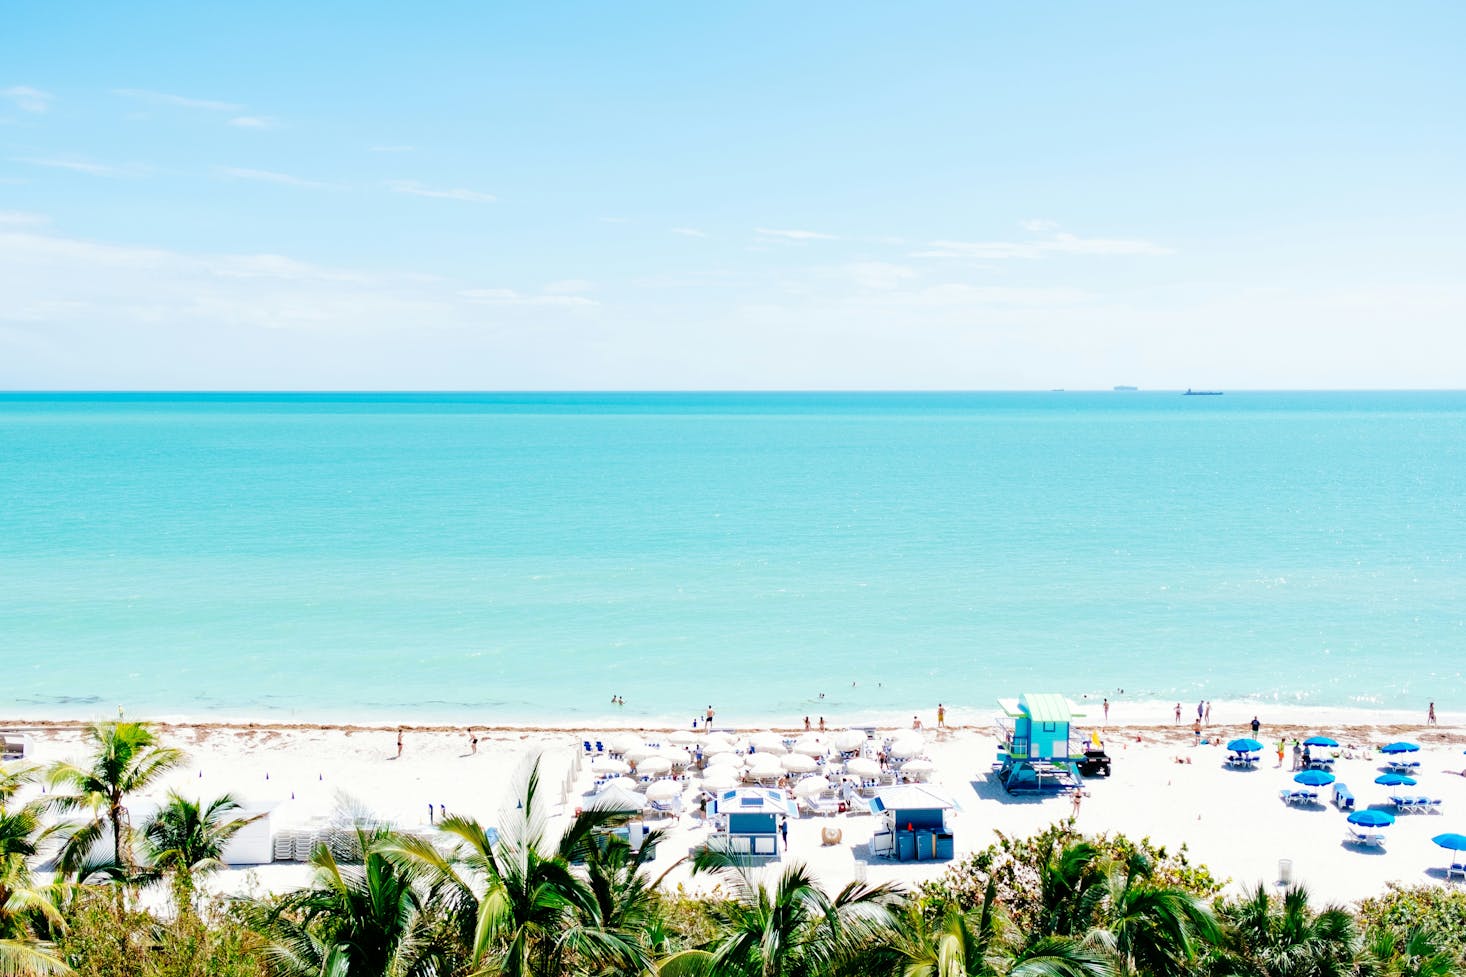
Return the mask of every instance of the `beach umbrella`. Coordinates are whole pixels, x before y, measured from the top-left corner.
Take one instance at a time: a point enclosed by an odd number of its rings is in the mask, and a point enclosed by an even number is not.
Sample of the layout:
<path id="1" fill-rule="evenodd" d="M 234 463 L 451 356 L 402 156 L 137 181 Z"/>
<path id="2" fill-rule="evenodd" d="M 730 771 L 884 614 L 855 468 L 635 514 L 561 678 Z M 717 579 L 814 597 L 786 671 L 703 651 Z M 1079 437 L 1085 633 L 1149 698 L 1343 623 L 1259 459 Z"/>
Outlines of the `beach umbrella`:
<path id="1" fill-rule="evenodd" d="M 644 744 L 639 744 L 622 751 L 624 758 L 629 762 L 633 764 L 639 763 L 649 757 L 656 755 L 657 750 Z"/>
<path id="2" fill-rule="evenodd" d="M 1316 746 L 1333 748 L 1339 745 L 1337 741 L 1331 738 L 1323 736 L 1313 736 L 1303 741 L 1303 745 L 1308 746 Z"/>
<path id="3" fill-rule="evenodd" d="M 607 772 L 617 774 L 627 774 L 631 768 L 629 764 L 621 760 L 605 757 L 599 757 L 592 761 L 592 769 L 599 772 Z"/>
<path id="4" fill-rule="evenodd" d="M 879 763 L 874 760 L 862 757 L 856 757 L 846 762 L 845 768 L 848 773 L 858 777 L 877 777 L 881 771 Z"/>
<path id="5" fill-rule="evenodd" d="M 607 781 L 601 785 L 597 792 L 599 794 L 610 790 L 631 791 L 635 791 L 638 785 L 636 781 L 627 777 L 618 777 Z"/>
<path id="6" fill-rule="evenodd" d="M 807 755 L 799 753 L 794 753 L 779 758 L 780 764 L 784 770 L 793 773 L 809 773 L 815 771 L 818 767 L 815 759 Z"/>
<path id="7" fill-rule="evenodd" d="M 598 792 L 591 800 L 588 806 L 592 809 L 619 811 L 642 811 L 647 803 L 645 798 L 630 788 L 620 785 L 619 781 L 613 781 Z"/>
<path id="8" fill-rule="evenodd" d="M 722 752 L 705 757 L 704 767 L 709 769 L 715 767 L 728 767 L 734 769 L 744 766 L 744 758 L 742 754 L 730 752 Z"/>
<path id="9" fill-rule="evenodd" d="M 916 774 L 929 774 L 935 770 L 935 766 L 934 762 L 926 758 L 916 758 L 908 761 L 901 765 L 901 773 Z"/>
<path id="10" fill-rule="evenodd" d="M 759 753 L 751 756 L 748 761 L 747 770 L 756 777 L 765 777 L 781 773 L 783 769 L 780 763 L 780 758 L 772 753 Z"/>
<path id="11" fill-rule="evenodd" d="M 663 756 L 653 755 L 641 760 L 637 765 L 637 771 L 641 774 L 647 774 L 655 776 L 669 772 L 673 766 L 672 761 Z"/>
<path id="12" fill-rule="evenodd" d="M 1459 851 L 1466 851 L 1466 835 L 1458 833 L 1447 833 L 1434 836 L 1431 840 L 1437 845 L 1448 850 Z"/>
<path id="13" fill-rule="evenodd" d="M 681 766 L 686 766 L 692 762 L 692 756 L 687 750 L 673 746 L 660 748 L 656 753 L 657 756 L 662 757 L 670 761 L 674 767 Z"/>
<path id="14" fill-rule="evenodd" d="M 1401 741 L 1388 744 L 1382 748 L 1381 752 L 1392 755 L 1396 754 L 1417 752 L 1420 748 L 1417 744 L 1409 742 Z"/>
<path id="15" fill-rule="evenodd" d="M 659 780 L 647 786 L 646 796 L 648 800 L 659 801 L 667 801 L 682 795 L 683 787 L 681 783 L 671 780 Z"/>
<path id="16" fill-rule="evenodd" d="M 782 735 L 771 732 L 761 732 L 750 737 L 749 742 L 758 752 L 776 753 L 781 754 L 787 751 Z"/>
<path id="17" fill-rule="evenodd" d="M 1393 825 L 1396 819 L 1390 813 L 1369 809 L 1351 812 L 1347 818 L 1348 823 L 1365 827 L 1383 827 Z"/>
<path id="18" fill-rule="evenodd" d="M 800 781 L 793 789 L 797 797 L 808 797 L 820 794 L 830 789 L 831 784 L 824 776 L 811 776 Z"/>
<path id="19" fill-rule="evenodd" d="M 736 768 L 723 766 L 709 770 L 702 780 L 703 787 L 711 791 L 716 791 L 730 789 L 741 783 L 741 774 Z"/>
<path id="20" fill-rule="evenodd" d="M 622 733 L 610 739 L 609 745 L 612 750 L 619 753 L 624 753 L 629 750 L 642 746 L 643 740 L 639 735 L 631 733 Z"/>
<path id="21" fill-rule="evenodd" d="M 669 742 L 676 744 L 687 745 L 692 745 L 698 743 L 703 739 L 698 733 L 690 730 L 678 730 L 669 734 L 667 738 Z"/>
<path id="22" fill-rule="evenodd" d="M 1318 787 L 1333 783 L 1337 779 L 1334 774 L 1319 770 L 1306 770 L 1295 775 L 1294 782 L 1307 786 Z"/>
<path id="23" fill-rule="evenodd" d="M 914 757 L 920 755 L 925 749 L 924 740 L 919 736 L 904 735 L 894 740 L 888 751 L 889 755 L 896 758 Z"/>
<path id="24" fill-rule="evenodd" d="M 792 746 L 792 751 L 815 757 L 826 755 L 829 751 L 829 747 L 820 737 L 810 736 L 803 736 Z"/>
<path id="25" fill-rule="evenodd" d="M 1229 741 L 1226 748 L 1231 751 L 1241 753 L 1258 752 L 1263 749 L 1263 744 L 1255 739 L 1247 738 L 1240 738 Z"/>
<path id="26" fill-rule="evenodd" d="M 1374 783 L 1386 786 L 1416 786 L 1418 781 L 1414 778 L 1404 774 L 1394 773 L 1386 773 L 1375 778 Z"/>
<path id="27" fill-rule="evenodd" d="M 848 729 L 835 733 L 832 739 L 834 747 L 842 751 L 850 751 L 858 749 L 868 740 L 868 735 L 864 730 L 854 729 Z"/>
<path id="28" fill-rule="evenodd" d="M 711 733 L 704 738 L 703 743 L 705 752 L 722 752 L 735 749 L 733 738 L 723 733 Z"/>

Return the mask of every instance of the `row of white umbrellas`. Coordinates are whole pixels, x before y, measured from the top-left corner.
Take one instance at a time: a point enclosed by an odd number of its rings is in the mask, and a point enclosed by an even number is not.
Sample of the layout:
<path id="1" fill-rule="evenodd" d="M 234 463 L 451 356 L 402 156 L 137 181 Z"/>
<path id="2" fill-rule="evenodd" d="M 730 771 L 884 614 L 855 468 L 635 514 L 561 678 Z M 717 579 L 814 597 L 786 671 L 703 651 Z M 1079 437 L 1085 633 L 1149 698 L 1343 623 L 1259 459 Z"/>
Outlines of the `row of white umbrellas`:
<path id="1" fill-rule="evenodd" d="M 827 734 L 804 733 L 790 743 L 785 735 L 771 731 L 753 733 L 742 739 L 720 732 L 704 733 L 688 730 L 680 730 L 669 733 L 664 738 L 670 746 L 649 746 L 643 737 L 633 733 L 618 734 L 609 740 L 610 750 L 634 762 L 638 755 L 666 754 L 671 750 L 686 754 L 684 747 L 700 746 L 706 754 L 741 751 L 751 745 L 755 751 L 780 754 L 792 752 L 815 756 L 824 756 L 832 751 L 849 752 L 860 748 L 869 740 L 866 730 L 846 729 Z M 919 734 L 903 733 L 892 746 L 913 747 L 910 753 L 895 753 L 891 755 L 916 755 L 924 749 L 924 744 Z"/>

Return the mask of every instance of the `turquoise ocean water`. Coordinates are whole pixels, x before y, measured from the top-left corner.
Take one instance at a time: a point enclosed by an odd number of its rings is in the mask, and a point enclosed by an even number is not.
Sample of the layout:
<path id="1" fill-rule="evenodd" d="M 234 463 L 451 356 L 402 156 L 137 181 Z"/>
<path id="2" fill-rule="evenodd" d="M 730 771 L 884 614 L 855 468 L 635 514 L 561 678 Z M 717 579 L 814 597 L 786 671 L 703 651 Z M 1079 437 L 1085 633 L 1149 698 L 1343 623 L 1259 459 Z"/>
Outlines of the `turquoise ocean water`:
<path id="1" fill-rule="evenodd" d="M 0 395 L 0 716 L 103 715 L 122 703 L 133 713 L 303 719 L 531 721 L 693 716 L 713 702 L 722 721 L 897 715 L 936 704 L 987 709 L 995 696 L 1034 690 L 1193 702 L 1198 698 L 1408 709 L 1466 704 L 1466 396 L 1461 393 L 1236 393 L 1198 399 L 1165 392 L 985 394 Z"/>

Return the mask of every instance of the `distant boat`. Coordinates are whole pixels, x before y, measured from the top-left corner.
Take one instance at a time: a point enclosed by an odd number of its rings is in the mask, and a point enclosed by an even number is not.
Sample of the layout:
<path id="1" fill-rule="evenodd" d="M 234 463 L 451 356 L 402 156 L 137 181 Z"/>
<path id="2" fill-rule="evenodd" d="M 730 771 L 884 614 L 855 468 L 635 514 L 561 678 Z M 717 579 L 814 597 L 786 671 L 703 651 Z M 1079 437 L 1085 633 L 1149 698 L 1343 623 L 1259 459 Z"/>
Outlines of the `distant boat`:
<path id="1" fill-rule="evenodd" d="M 1139 387 L 1127 385 L 1117 385 L 1112 388 L 1117 392 L 1133 392 L 1138 390 Z"/>
<path id="2" fill-rule="evenodd" d="M 1188 388 L 1183 395 L 1186 396 L 1219 396 L 1224 393 L 1221 391 L 1217 391 L 1195 390 Z"/>

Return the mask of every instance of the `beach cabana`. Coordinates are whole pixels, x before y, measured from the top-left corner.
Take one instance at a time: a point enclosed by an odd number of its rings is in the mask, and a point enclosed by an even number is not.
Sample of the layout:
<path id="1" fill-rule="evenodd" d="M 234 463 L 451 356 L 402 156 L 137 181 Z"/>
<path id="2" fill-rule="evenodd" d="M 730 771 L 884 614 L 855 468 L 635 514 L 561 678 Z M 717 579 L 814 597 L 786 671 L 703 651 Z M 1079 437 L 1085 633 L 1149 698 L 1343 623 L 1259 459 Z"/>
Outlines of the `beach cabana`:
<path id="1" fill-rule="evenodd" d="M 777 857 L 779 818 L 799 816 L 794 802 L 788 799 L 782 791 L 764 788 L 740 787 L 719 792 L 714 799 L 713 812 L 726 822 L 723 829 L 709 838 L 709 847 L 744 855 Z"/>
<path id="2" fill-rule="evenodd" d="M 870 854 L 896 858 L 900 861 L 946 860 L 953 858 L 953 836 L 946 823 L 946 812 L 956 807 L 955 802 L 928 785 L 911 784 L 882 788 L 870 802 L 870 810 L 884 821 L 870 842 Z"/>
<path id="3" fill-rule="evenodd" d="M 1025 693 L 1017 699 L 999 699 L 999 705 L 1003 712 L 1002 728 L 1004 739 L 997 765 L 997 776 L 1009 792 L 1020 790 L 1065 789 L 1077 786 L 1081 776 L 1071 758 L 1070 737 L 1072 720 L 1083 717 L 1065 696 L 1048 693 Z"/>

